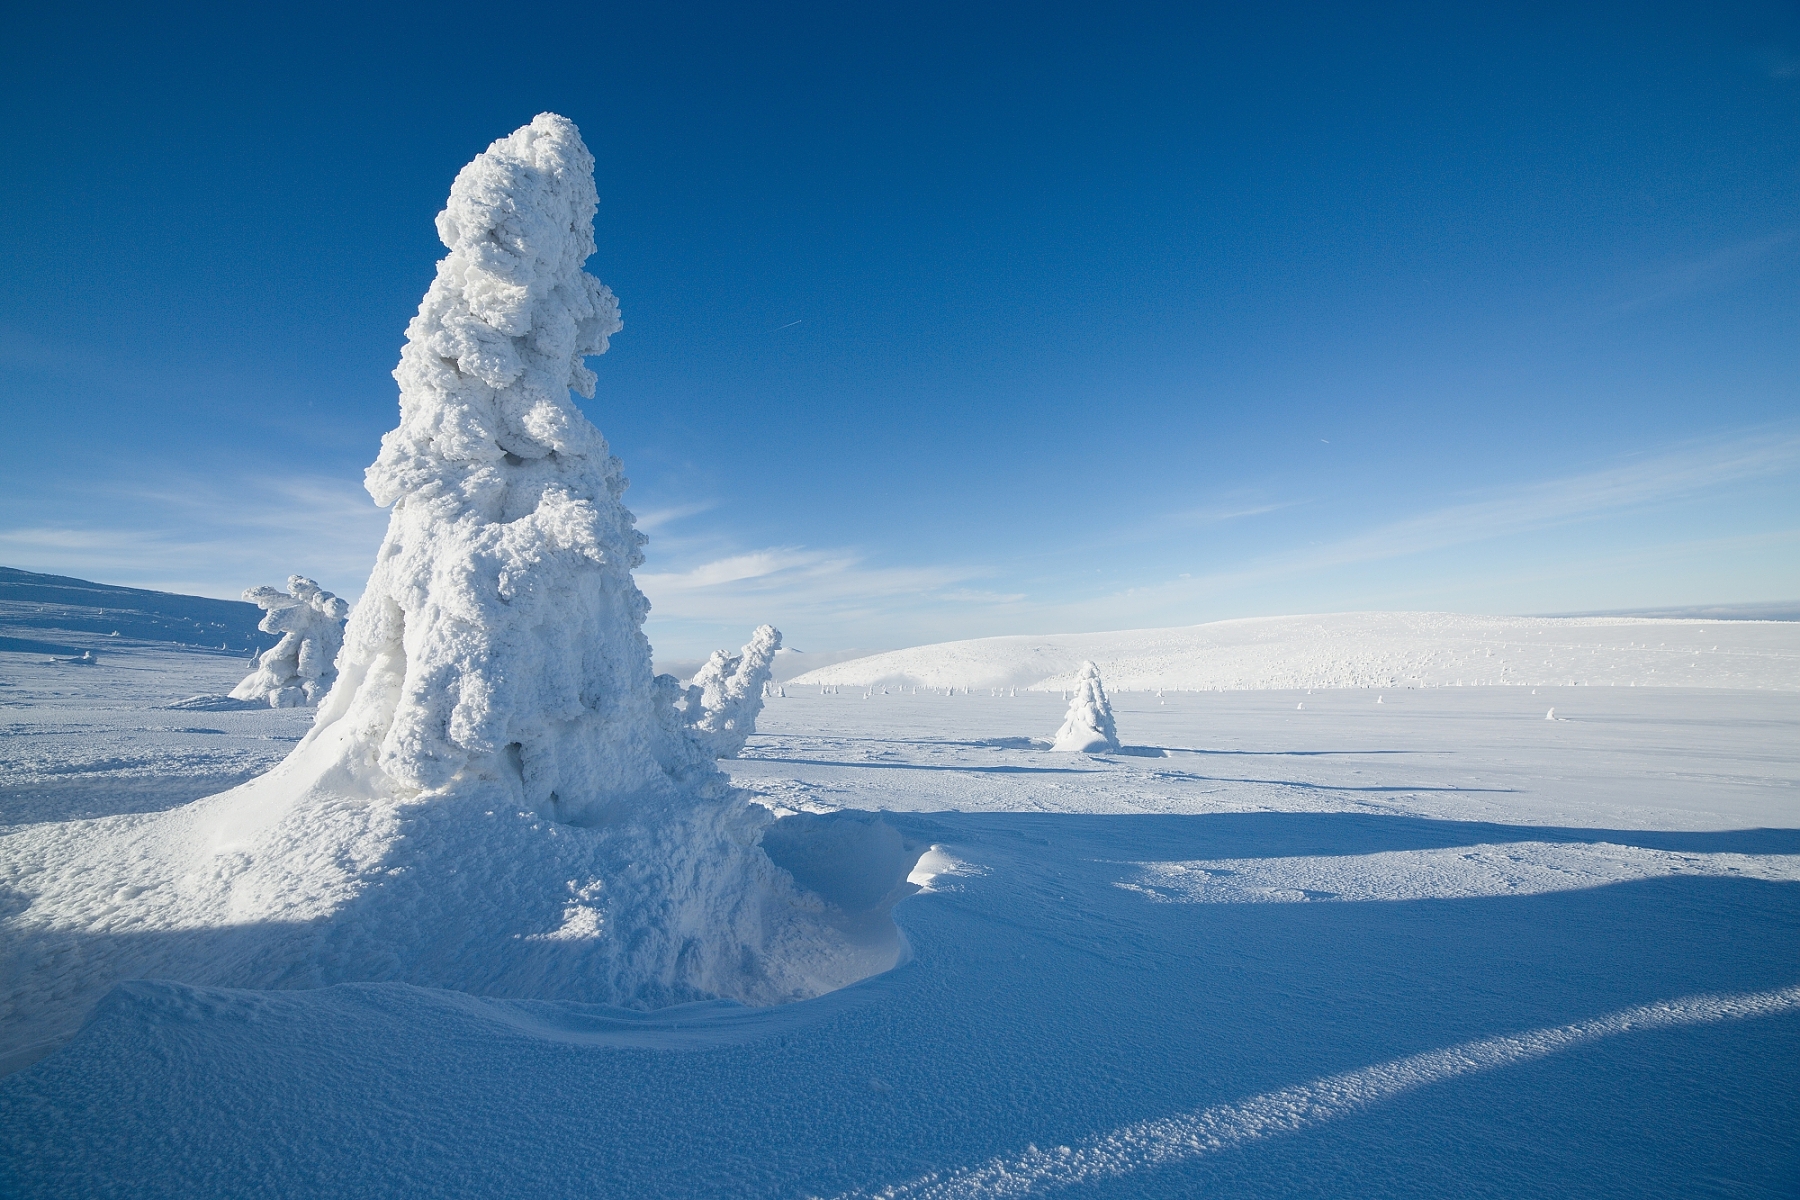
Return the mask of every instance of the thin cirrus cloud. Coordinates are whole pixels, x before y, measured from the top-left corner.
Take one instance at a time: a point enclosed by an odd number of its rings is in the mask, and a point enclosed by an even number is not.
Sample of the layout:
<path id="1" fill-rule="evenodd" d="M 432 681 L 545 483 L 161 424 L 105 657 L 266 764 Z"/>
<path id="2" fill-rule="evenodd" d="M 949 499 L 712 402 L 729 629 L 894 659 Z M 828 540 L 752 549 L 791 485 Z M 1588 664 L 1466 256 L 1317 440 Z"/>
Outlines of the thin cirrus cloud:
<path id="1" fill-rule="evenodd" d="M 705 621 L 741 620 L 749 603 L 787 613 L 823 616 L 870 612 L 896 602 L 950 602 L 956 597 L 941 590 L 981 575 L 977 568 L 949 566 L 876 567 L 854 552 L 782 547 L 724 556 L 681 571 L 637 573 L 637 584 L 651 600 L 657 617 Z"/>
<path id="2" fill-rule="evenodd" d="M 1393 522 L 1323 544 L 1266 555 L 1237 566 L 1146 587 L 1133 588 L 1065 609 L 1071 618 L 1092 617 L 1102 612 L 1154 612 L 1202 597 L 1374 563 L 1402 559 L 1508 537 L 1538 533 L 1685 500 L 1740 485 L 1793 473 L 1800 465 L 1800 433 L 1784 427 L 1717 441 L 1690 444 L 1606 469 L 1523 485 Z"/>
<path id="3" fill-rule="evenodd" d="M 1260 607 L 1242 598 L 1271 583 L 1331 606 L 1340 573 L 1369 564 L 1417 560 L 1391 570 L 1388 583 L 1397 591 L 1449 596 L 1460 586 L 1437 571 L 1435 554 L 1512 536 L 1552 535 L 1559 528 L 1620 517 L 1793 473 L 1800 465 L 1800 431 L 1763 429 L 1728 439 L 1688 444 L 1591 472 L 1516 486 L 1383 524 L 1329 542 L 1295 545 L 1171 581 L 1080 597 L 1081 580 L 1045 578 L 1030 569 L 1032 555 L 977 567 L 945 563 L 873 568 L 860 553 L 788 547 L 718 555 L 685 570 L 641 573 L 638 581 L 654 604 L 652 621 L 678 639 L 685 623 L 735 626 L 753 618 L 791 622 L 811 642 L 898 645 L 1021 630 L 1074 631 L 1142 624 L 1186 624 Z M 1166 554 L 1151 546 L 1144 560 L 1171 567 L 1186 528 L 1297 507 L 1292 503 L 1219 507 L 1163 516 L 1145 527 L 1142 540 L 1154 542 L 1153 525 L 1172 539 Z M 1686 541 L 1664 547 L 1671 554 L 1697 549 Z M 1591 561 L 1560 566 L 1561 577 Z M 1033 575 L 1029 591 L 1019 586 L 1019 576 Z M 1353 606 L 1347 592 L 1335 604 Z"/>
<path id="4" fill-rule="evenodd" d="M 1668 264 L 1640 282 L 1635 293 L 1615 304 L 1614 315 L 1624 315 L 1700 293 L 1724 288 L 1762 270 L 1800 238 L 1800 229 L 1790 228 L 1765 236 L 1738 242 L 1703 255 Z"/>
<path id="5" fill-rule="evenodd" d="M 225 481 L 178 477 L 87 493 L 84 499 L 109 520 L 38 519 L 0 528 L 0 552 L 8 562 L 43 572 L 74 575 L 138 587 L 233 598 L 249 585 L 279 582 L 294 572 L 314 576 L 327 588 L 352 599 L 360 593 L 388 520 L 356 483 L 324 476 L 273 477 L 259 474 Z"/>
<path id="6" fill-rule="evenodd" d="M 1037 552 L 964 563 L 882 562 L 879 552 L 788 544 L 742 551 L 703 528 L 676 538 L 667 526 L 704 527 L 710 502 L 647 510 L 640 519 L 675 565 L 638 572 L 659 648 L 697 652 L 723 635 L 769 619 L 816 647 L 890 646 L 1022 630 L 1073 631 L 1150 624 L 1182 624 L 1268 609 L 1267 587 L 1278 586 L 1285 603 L 1352 608 L 1363 598 L 1341 581 L 1364 564 L 1396 563 L 1383 574 L 1395 595 L 1455 596 L 1457 581 L 1441 577 L 1439 556 L 1460 547 L 1507 538 L 1551 538 L 1556 530 L 1744 489 L 1800 471 L 1800 430 L 1784 424 L 1647 454 L 1597 470 L 1480 495 L 1322 543 L 1299 544 L 1306 532 L 1289 528 L 1290 543 L 1205 570 L 1188 561 L 1193 526 L 1239 520 L 1299 505 L 1237 502 L 1161 515 L 1128 537 L 1141 572 L 1171 572 L 1190 567 L 1187 577 L 1096 593 L 1076 575 L 1045 575 Z M 351 599 L 360 592 L 387 520 L 354 482 L 330 477 L 250 475 L 225 482 L 172 476 L 155 485 L 88 494 L 95 521 L 54 509 L 0 529 L 0 556 L 14 565 L 147 587 L 224 596 L 301 571 Z M 1531 593 L 1533 573 L 1567 583 L 1570 572 L 1605 573 L 1597 558 L 1568 564 L 1534 550 L 1516 580 L 1522 612 L 1568 607 L 1554 587 Z M 1671 537 L 1664 548 L 1676 555 L 1684 539 Z M 1748 537 L 1754 530 L 1730 528 L 1719 533 Z"/>

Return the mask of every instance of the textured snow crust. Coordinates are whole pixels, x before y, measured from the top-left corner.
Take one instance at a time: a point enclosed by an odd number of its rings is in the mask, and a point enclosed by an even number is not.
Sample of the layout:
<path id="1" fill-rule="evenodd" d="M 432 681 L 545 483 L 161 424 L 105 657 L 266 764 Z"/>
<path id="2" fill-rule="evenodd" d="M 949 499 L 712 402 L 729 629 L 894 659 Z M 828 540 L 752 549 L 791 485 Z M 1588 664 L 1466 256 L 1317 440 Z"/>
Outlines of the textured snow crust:
<path id="1" fill-rule="evenodd" d="M 1100 753 L 1120 751 L 1111 707 L 1098 671 L 1093 662 L 1084 662 L 1077 674 L 1067 714 L 1053 741 L 1052 750 L 1060 752 Z"/>
<path id="2" fill-rule="evenodd" d="M 887 913 L 920 851 L 872 841 L 873 857 L 839 864 L 842 871 L 870 870 L 870 904 L 854 911 L 798 884 L 759 845 L 776 818 L 732 787 L 714 763 L 751 732 L 779 634 L 763 626 L 741 656 L 720 656 L 692 692 L 653 670 L 642 626 L 648 605 L 631 578 L 645 540 L 620 499 L 628 483 L 603 437 L 568 397 L 595 387 L 582 356 L 600 353 L 621 324 L 613 294 L 581 267 L 593 250 L 594 162 L 572 123 L 548 113 L 491 146 L 460 172 L 436 228 L 449 250 L 410 327 L 398 370 L 401 417 L 366 476 L 369 492 L 393 513 L 368 584 L 347 625 L 336 682 L 295 751 L 268 775 L 170 812 L 28 827 L 8 843 L 9 884 L 25 909 L 10 925 L 3 1057 L 30 1057 L 74 1029 L 88 1005 L 118 979 L 153 977 L 245 987 L 310 987 L 348 980 L 398 980 L 490 994 L 654 1006 L 718 996 L 759 1005 L 803 999 L 896 965 L 906 951 Z M 297 671 L 319 666 L 292 629 Z M 288 597 L 258 595 L 274 615 L 296 612 Z"/>
<path id="3" fill-rule="evenodd" d="M 265 585 L 245 590 L 242 598 L 266 610 L 258 627 L 262 632 L 282 635 L 276 646 L 260 655 L 256 668 L 230 692 L 231 699 L 266 702 L 276 708 L 316 704 L 328 693 L 336 678 L 336 659 L 343 643 L 343 623 L 349 612 L 349 603 L 321 589 L 315 581 L 300 575 L 289 576 L 287 592 Z"/>
<path id="4" fill-rule="evenodd" d="M 803 685 L 1069 689 L 1083 660 L 1095 662 L 1113 691 L 1443 687 L 1448 686 L 1636 686 L 1800 690 L 1800 622 L 1603 618 L 1494 617 L 1444 613 L 1372 612 L 1240 619 L 1187 627 L 1078 634 L 991 637 L 897 650 L 815 669 L 792 680 Z"/>

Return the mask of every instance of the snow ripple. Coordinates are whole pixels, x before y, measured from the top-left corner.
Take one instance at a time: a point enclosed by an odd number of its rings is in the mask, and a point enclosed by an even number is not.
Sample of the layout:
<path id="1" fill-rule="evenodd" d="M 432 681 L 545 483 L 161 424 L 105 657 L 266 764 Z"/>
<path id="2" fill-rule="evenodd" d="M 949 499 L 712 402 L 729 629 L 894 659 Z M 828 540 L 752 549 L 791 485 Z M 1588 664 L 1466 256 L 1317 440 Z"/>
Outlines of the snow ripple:
<path id="1" fill-rule="evenodd" d="M 1606 1038 L 1631 1032 L 1781 1015 L 1800 1010 L 1800 984 L 1781 989 L 1750 993 L 1691 996 L 1629 1008 L 1592 1020 L 1462 1043 L 1263 1094 L 1235 1104 L 1220 1105 L 1129 1125 L 1078 1144 L 1044 1150 L 1030 1145 L 1023 1154 L 947 1174 L 933 1174 L 871 1192 L 847 1193 L 839 1200 L 953 1200 L 1030 1195 L 1206 1156 L 1345 1117 L 1411 1090 L 1468 1075 L 1537 1060 Z"/>

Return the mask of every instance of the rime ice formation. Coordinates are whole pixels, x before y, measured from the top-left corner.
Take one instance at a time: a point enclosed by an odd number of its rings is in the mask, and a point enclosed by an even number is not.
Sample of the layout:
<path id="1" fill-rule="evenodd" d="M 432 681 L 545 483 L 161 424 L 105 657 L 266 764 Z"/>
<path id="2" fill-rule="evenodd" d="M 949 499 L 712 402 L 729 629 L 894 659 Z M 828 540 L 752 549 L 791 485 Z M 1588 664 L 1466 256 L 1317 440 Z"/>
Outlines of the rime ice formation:
<path id="1" fill-rule="evenodd" d="M 694 677 L 684 697 L 684 711 L 692 736 L 716 758 L 736 758 L 751 733 L 764 700 L 776 652 L 781 648 L 781 632 L 766 624 L 754 630 L 751 640 L 737 655 L 717 650 Z"/>
<path id="2" fill-rule="evenodd" d="M 336 677 L 335 661 L 343 642 L 343 623 L 350 609 L 347 603 L 304 576 L 291 575 L 286 593 L 268 585 L 245 590 L 242 598 L 266 610 L 258 628 L 264 632 L 283 635 L 276 646 L 259 657 L 256 669 L 233 689 L 230 697 L 240 700 L 266 700 L 271 707 L 284 708 L 316 703 L 328 693 Z"/>
<path id="3" fill-rule="evenodd" d="M 549 113 L 493 144 L 459 173 L 436 228 L 449 250 L 409 329 L 398 370 L 401 418 L 366 475 L 369 492 L 393 513 L 370 578 L 347 626 L 336 682 L 295 752 L 266 776 L 188 806 L 66 836 L 61 825 L 21 852 L 37 861 L 5 963 L 6 1053 L 33 1054 L 70 1032 L 93 1000 L 118 979 L 150 977 L 257 989 L 385 979 L 494 995 L 652 1006 L 713 996 L 760 1004 L 807 998 L 894 966 L 906 943 L 888 916 L 922 847 L 876 830 L 847 840 L 833 822 L 775 817 L 731 788 L 714 759 L 747 734 L 777 637 L 769 628 L 700 688 L 703 714 L 690 724 L 678 680 L 654 676 L 642 625 L 649 605 L 631 578 L 645 541 L 620 499 L 628 484 L 604 439 L 568 397 L 595 385 L 581 358 L 602 352 L 621 325 L 613 294 L 581 267 L 595 247 L 593 160 L 572 122 Z M 843 847 L 823 892 L 772 860 L 761 839 L 779 830 L 772 847 L 805 875 L 815 837 Z M 132 936 L 96 942 L 101 926 Z"/>
<path id="4" fill-rule="evenodd" d="M 1077 676 L 1074 691 L 1065 720 L 1056 735 L 1052 750 L 1066 752 L 1117 752 L 1120 748 L 1116 735 L 1113 715 L 1098 670 L 1092 662 L 1084 662 Z"/>

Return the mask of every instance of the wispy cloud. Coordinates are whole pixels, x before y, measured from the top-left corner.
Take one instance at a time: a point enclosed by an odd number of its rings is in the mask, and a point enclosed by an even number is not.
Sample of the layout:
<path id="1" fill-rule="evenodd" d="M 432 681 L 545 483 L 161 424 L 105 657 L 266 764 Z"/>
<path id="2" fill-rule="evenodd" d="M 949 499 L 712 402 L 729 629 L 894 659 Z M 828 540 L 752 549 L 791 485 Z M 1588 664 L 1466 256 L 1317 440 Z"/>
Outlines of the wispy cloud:
<path id="1" fill-rule="evenodd" d="M 0 553 L 10 565 L 131 585 L 233 597 L 247 585 L 278 582 L 294 571 L 315 576 L 331 590 L 354 598 L 365 581 L 387 519 L 355 482 L 326 477 L 250 477 L 231 480 L 166 477 L 146 485 L 123 485 L 88 491 L 83 516 L 96 512 L 99 519 L 43 518 L 0 527 Z"/>
<path id="2" fill-rule="evenodd" d="M 648 533 L 653 533 L 684 519 L 711 511 L 718 506 L 715 501 L 703 501 L 638 511 L 634 511 L 637 527 Z"/>
<path id="3" fill-rule="evenodd" d="M 1666 264 L 1640 280 L 1634 293 L 1616 304 L 1615 312 L 1620 315 L 1652 307 L 1688 296 L 1728 286 L 1755 273 L 1781 252 L 1800 241 L 1800 229 L 1789 229 L 1722 247 L 1706 254 Z"/>
<path id="4" fill-rule="evenodd" d="M 1455 498 L 1434 508 L 1327 541 L 1271 548 L 1185 577 L 1101 592 L 1093 555 L 1079 547 L 1030 548 L 1001 561 L 904 562 L 864 549 L 780 545 L 745 548 L 698 520 L 684 539 L 657 538 L 652 569 L 639 572 L 659 650 L 696 654 L 767 619 L 803 638 L 805 648 L 896 645 L 994 633 L 1174 624 L 1242 611 L 1243 597 L 1268 596 L 1270 584 L 1332 602 L 1340 581 L 1362 564 L 1415 559 L 1391 572 L 1394 586 L 1416 589 L 1434 577 L 1431 557 L 1451 549 L 1676 505 L 1800 471 L 1800 427 L 1788 424 L 1632 457 L 1583 473 Z M 31 569 L 221 596 L 298 571 L 314 575 L 334 591 L 355 597 L 366 577 L 387 520 L 352 479 L 248 474 L 232 480 L 169 475 L 154 483 L 86 490 L 79 507 L 54 498 L 0 526 L 0 561 Z M 1159 560 L 1171 574 L 1194 550 L 1187 530 L 1294 506 L 1245 500 L 1154 517 L 1158 533 L 1135 559 L 1147 574 Z M 650 511 L 643 524 L 662 529 L 712 508 L 698 503 Z M 1574 584 L 1564 578 L 1519 602 L 1541 609 L 1558 606 Z M 1447 596 L 1470 581 L 1437 580 L 1434 595 Z M 1556 573 L 1557 564 L 1539 555 L 1533 569 Z"/>
<path id="5" fill-rule="evenodd" d="M 1769 78 L 1781 80 L 1791 80 L 1800 79 L 1800 57 L 1784 46 L 1770 45 L 1761 48 L 1755 56 L 1758 65 Z"/>
<path id="6" fill-rule="evenodd" d="M 1334 540 L 1257 558 L 1241 566 L 1123 591 L 1077 606 L 1083 610 L 1133 609 L 1369 563 L 1394 560 L 1502 538 L 1557 528 L 1679 501 L 1735 485 L 1800 470 L 1800 433 L 1781 427 L 1726 441 L 1692 444 L 1597 471 L 1519 486 L 1443 507 Z"/>
<path id="7" fill-rule="evenodd" d="M 636 579 L 661 618 L 740 622 L 748 612 L 767 612 L 811 619 L 878 613 L 898 600 L 910 603 L 1005 602 L 999 595 L 978 602 L 976 592 L 949 593 L 943 590 L 986 573 L 982 568 L 932 565 L 901 567 L 874 566 L 856 552 L 779 546 L 712 559 L 680 571 L 640 572 Z"/>

